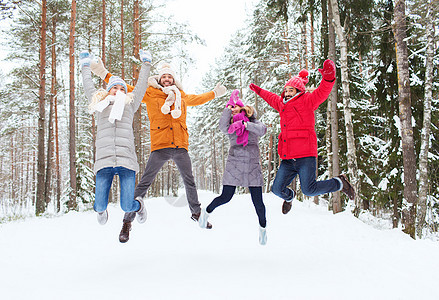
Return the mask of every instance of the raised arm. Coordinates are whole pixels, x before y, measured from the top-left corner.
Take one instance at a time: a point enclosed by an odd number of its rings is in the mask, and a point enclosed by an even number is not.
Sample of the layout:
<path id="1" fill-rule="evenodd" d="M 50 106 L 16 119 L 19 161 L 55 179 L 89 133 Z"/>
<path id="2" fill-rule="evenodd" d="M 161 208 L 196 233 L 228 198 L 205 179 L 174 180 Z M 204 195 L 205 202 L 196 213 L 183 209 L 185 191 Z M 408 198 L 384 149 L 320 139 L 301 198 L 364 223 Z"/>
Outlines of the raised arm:
<path id="1" fill-rule="evenodd" d="M 184 97 L 187 106 L 195 106 L 203 104 L 209 101 L 222 96 L 226 93 L 226 88 L 222 85 L 219 82 L 212 91 L 205 93 L 197 95 L 193 94 L 182 94 L 182 97 Z"/>
<path id="2" fill-rule="evenodd" d="M 79 62 L 81 66 L 82 79 L 83 83 L 83 87 L 85 94 L 89 101 L 91 101 L 93 95 L 96 91 L 96 89 L 93 82 L 91 74 L 90 63 L 90 55 L 88 51 L 82 51 L 80 54 L 80 58 Z"/>
<path id="3" fill-rule="evenodd" d="M 281 109 L 282 98 L 276 94 L 273 93 L 263 89 L 258 86 L 254 84 L 250 84 L 250 89 L 252 90 L 268 103 L 269 105 L 279 112 Z"/>
<path id="4" fill-rule="evenodd" d="M 139 54 L 142 64 L 140 71 L 138 80 L 136 85 L 133 90 L 134 98 L 133 105 L 134 111 L 137 111 L 144 96 L 148 86 L 148 79 L 150 75 L 150 71 L 152 58 L 150 53 L 148 51 L 140 50 Z M 129 89 L 131 88 L 127 87 L 129 91 Z"/>
<path id="5" fill-rule="evenodd" d="M 335 82 L 335 78 L 336 70 L 334 62 L 328 59 L 324 62 L 322 70 L 321 68 L 319 71 L 322 75 L 322 80 L 319 85 L 317 89 L 312 92 L 309 98 L 314 111 L 319 107 L 320 103 L 321 104 L 327 99 L 332 90 L 333 86 Z"/>

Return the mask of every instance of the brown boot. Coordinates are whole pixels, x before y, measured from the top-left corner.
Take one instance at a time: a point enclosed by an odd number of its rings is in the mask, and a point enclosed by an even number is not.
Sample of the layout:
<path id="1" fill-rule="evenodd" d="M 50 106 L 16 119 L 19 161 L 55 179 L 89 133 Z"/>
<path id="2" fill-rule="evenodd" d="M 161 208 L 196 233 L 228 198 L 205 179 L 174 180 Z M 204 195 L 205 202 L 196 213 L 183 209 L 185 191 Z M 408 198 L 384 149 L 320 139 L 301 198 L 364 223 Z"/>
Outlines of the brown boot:
<path id="1" fill-rule="evenodd" d="M 192 214 L 191 219 L 197 222 L 198 222 L 198 220 L 200 216 L 201 212 L 199 213 L 195 214 L 197 213 Z M 212 228 L 212 224 L 208 222 L 207 221 L 206 229 L 210 229 Z"/>
<path id="2" fill-rule="evenodd" d="M 343 186 L 341 191 L 346 194 L 349 198 L 350 200 L 354 200 L 355 196 L 355 191 L 353 187 L 347 179 L 346 175 L 342 174 L 342 175 L 337 176 L 342 182 L 342 184 Z"/>
<path id="3" fill-rule="evenodd" d="M 126 243 L 129 239 L 129 233 L 131 230 L 131 222 L 129 221 L 125 221 L 124 219 L 123 224 L 123 226 L 119 236 L 119 241 L 122 243 Z"/>
<path id="4" fill-rule="evenodd" d="M 290 201 L 284 201 L 282 207 L 282 213 L 285 214 L 286 214 L 291 210 L 292 206 L 292 200 Z"/>

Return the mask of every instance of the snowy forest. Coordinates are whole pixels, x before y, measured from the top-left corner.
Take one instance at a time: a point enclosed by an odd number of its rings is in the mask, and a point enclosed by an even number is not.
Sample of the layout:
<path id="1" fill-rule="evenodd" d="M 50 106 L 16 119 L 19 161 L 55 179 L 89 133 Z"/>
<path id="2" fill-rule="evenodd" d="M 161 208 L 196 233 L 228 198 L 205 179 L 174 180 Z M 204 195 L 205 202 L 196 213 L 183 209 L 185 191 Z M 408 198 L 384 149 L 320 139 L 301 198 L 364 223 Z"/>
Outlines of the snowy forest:
<path id="1" fill-rule="evenodd" d="M 332 59 L 337 65 L 337 82 L 329 98 L 316 112 L 316 127 L 319 149 L 317 179 L 327 179 L 342 173 L 346 173 L 357 192 L 354 202 L 338 192 L 311 199 L 300 193 L 299 181 L 292 182 L 299 201 L 311 201 L 325 205 L 334 213 L 349 210 L 357 217 L 366 212 L 386 220 L 415 239 L 438 233 L 439 227 L 439 52 L 438 48 L 439 0 L 295 0 L 258 0 L 250 10 L 244 28 L 238 28 L 210 70 L 206 73 L 196 93 L 210 91 L 219 80 L 228 88 L 228 94 L 188 111 L 189 151 L 198 189 L 219 193 L 228 149 L 227 137 L 218 130 L 218 120 L 232 90 L 239 89 L 244 100 L 255 107 L 259 118 L 268 128 L 268 133 L 260 139 L 261 162 L 264 178 L 264 192 L 269 193 L 280 161 L 277 151 L 277 138 L 280 132 L 279 114 L 247 87 L 252 83 L 280 95 L 286 81 L 304 68 L 310 71 L 309 87 L 316 87 L 322 78 L 318 70 L 326 58 Z M 0 70 L 0 223 L 32 216 L 49 216 L 93 209 L 94 193 L 94 176 L 93 172 L 95 128 L 94 117 L 87 112 L 88 103 L 82 88 L 78 61 L 81 50 L 88 50 L 101 57 L 108 70 L 135 85 L 139 70 L 139 49 L 147 49 L 153 54 L 152 75 L 160 62 L 173 63 L 182 79 L 193 66 L 196 58 L 191 53 L 191 46 L 205 43 L 187 23 L 174 21 L 166 9 L 167 1 L 137 0 L 62 0 L 20 1 L 0 0 L 0 18 L 3 40 L 10 50 L 2 60 L 14 63 L 12 70 Z M 155 197 L 170 195 L 177 196 L 182 184 L 179 173 L 174 163 L 170 162 L 162 168 L 148 192 L 148 196 Z M 133 123 L 140 176 L 150 153 L 149 123 L 143 103 Z M 119 184 L 114 180 L 109 202 L 118 202 Z M 94 77 L 96 86 L 105 84 Z M 240 193 L 248 192 L 241 187 Z"/>

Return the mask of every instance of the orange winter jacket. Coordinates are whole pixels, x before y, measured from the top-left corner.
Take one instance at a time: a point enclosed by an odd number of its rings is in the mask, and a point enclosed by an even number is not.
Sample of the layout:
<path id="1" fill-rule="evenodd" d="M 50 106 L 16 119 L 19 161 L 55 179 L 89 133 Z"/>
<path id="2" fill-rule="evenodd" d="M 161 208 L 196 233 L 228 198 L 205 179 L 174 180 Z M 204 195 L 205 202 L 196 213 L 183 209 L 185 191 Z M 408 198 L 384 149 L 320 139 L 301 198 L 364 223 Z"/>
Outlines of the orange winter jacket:
<path id="1" fill-rule="evenodd" d="M 148 116 L 150 123 L 151 152 L 157 150 L 165 148 L 184 148 L 188 151 L 189 141 L 189 136 L 186 123 L 187 106 L 195 106 L 203 104 L 215 98 L 215 93 L 212 91 L 198 95 L 188 94 L 184 93 L 180 84 L 176 79 L 176 85 L 181 93 L 181 116 L 175 120 L 170 114 L 162 114 L 161 109 L 168 95 L 161 90 L 159 83 L 159 79 L 157 75 L 148 78 L 148 87 L 142 101 L 146 104 Z M 127 84 L 128 92 L 130 92 L 135 88 Z M 106 83 L 112 75 L 108 73 L 105 79 Z M 170 110 L 174 110 L 174 105 L 172 105 Z"/>

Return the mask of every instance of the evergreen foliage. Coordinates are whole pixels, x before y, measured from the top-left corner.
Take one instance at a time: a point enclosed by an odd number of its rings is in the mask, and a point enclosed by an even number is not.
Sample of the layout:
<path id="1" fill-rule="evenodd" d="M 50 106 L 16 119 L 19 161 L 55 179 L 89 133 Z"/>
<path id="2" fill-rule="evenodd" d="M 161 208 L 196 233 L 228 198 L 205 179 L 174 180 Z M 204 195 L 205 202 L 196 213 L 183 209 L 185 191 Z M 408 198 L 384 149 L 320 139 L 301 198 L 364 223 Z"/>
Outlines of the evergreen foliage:
<path id="1" fill-rule="evenodd" d="M 245 104 L 254 106 L 260 120 L 268 126 L 267 134 L 260 139 L 261 163 L 266 184 L 264 191 L 269 191 L 280 162 L 277 153 L 277 137 L 280 132 L 278 114 L 247 87 L 252 83 L 280 95 L 286 81 L 305 67 L 310 71 L 309 87 L 317 87 L 322 77 L 317 70 L 326 58 L 328 50 L 327 26 L 321 5 L 329 1 L 303 1 L 259 0 L 248 14 L 246 25 L 237 29 L 215 64 L 204 76 L 198 90 L 206 92 L 221 81 L 228 89 L 228 94 L 200 106 L 188 108 L 188 123 L 193 171 L 198 188 L 220 192 L 222 175 L 229 145 L 226 137 L 218 128 L 218 121 L 232 90 L 238 89 Z M 395 227 L 399 225 L 404 194 L 402 154 L 398 97 L 398 81 L 394 36 L 392 30 L 393 0 L 360 1 L 339 1 L 341 23 L 345 26 L 348 52 L 350 100 L 361 184 L 359 195 L 373 214 L 392 219 Z M 38 91 L 39 85 L 40 5 L 35 1 L 0 1 L 0 20 L 7 18 L 11 25 L 3 31 L 10 49 L 7 59 L 15 63 L 15 68 L 8 73 L 0 73 L 0 186 L 2 206 L 0 210 L 1 219 L 13 218 L 19 207 L 24 208 L 22 215 L 26 215 L 35 203 Z M 194 59 L 190 51 L 190 45 L 204 43 L 187 24 L 175 22 L 165 9 L 166 2 L 140 1 L 141 48 L 150 50 L 153 56 L 152 74 L 156 73 L 156 66 L 165 61 L 172 63 L 181 79 L 193 65 Z M 56 43 L 57 90 L 61 176 L 62 176 L 61 199 L 67 199 L 68 187 L 68 50 L 70 0 L 48 1 L 47 92 L 50 97 L 51 79 L 51 44 Z M 427 0 L 407 1 L 407 42 L 409 50 L 409 66 L 416 156 L 420 153 L 425 85 L 425 55 L 427 42 L 424 22 Z M 117 75 L 124 73 L 127 83 L 134 83 L 134 68 L 140 63 L 134 56 L 133 1 L 125 0 L 123 10 L 125 40 L 121 41 L 121 1 L 106 1 L 106 28 L 105 63 L 108 70 Z M 94 200 L 93 147 L 93 121 L 87 110 L 88 103 L 83 94 L 78 66 L 76 66 L 76 126 L 78 201 L 83 209 L 90 209 Z M 439 53 L 436 30 L 435 45 L 429 162 L 429 183 L 427 222 L 430 231 L 437 231 L 439 224 L 439 71 Z M 102 57 L 102 1 L 97 0 L 78 1 L 78 7 L 75 51 L 88 50 Z M 328 155 L 325 144 L 327 120 L 327 106 L 322 104 L 316 112 L 316 126 L 319 148 L 318 179 L 328 179 Z M 172 163 L 162 169 L 148 192 L 149 196 L 176 195 L 179 182 L 177 170 Z M 338 104 L 340 157 L 340 170 L 347 172 L 347 148 L 341 100 Z M 149 152 L 149 128 L 146 111 L 142 105 L 142 164 L 146 162 Z M 438 6 L 437 0 L 433 7 L 435 28 L 439 29 Z M 51 41 L 51 29 L 56 25 L 56 41 Z M 103 85 L 100 79 L 94 77 L 96 86 Z M 55 201 L 55 194 L 51 192 L 49 202 Z M 342 87 L 338 80 L 338 88 L 340 96 Z M 117 188 L 114 192 L 113 202 L 117 197 Z M 345 208 L 350 206 L 345 198 Z M 125 50 L 122 58 L 122 46 Z"/>

